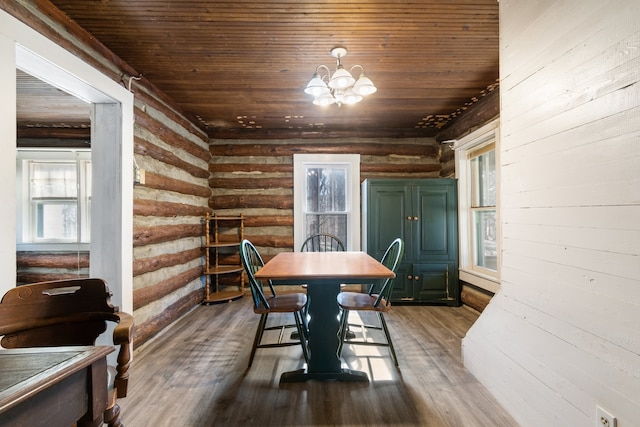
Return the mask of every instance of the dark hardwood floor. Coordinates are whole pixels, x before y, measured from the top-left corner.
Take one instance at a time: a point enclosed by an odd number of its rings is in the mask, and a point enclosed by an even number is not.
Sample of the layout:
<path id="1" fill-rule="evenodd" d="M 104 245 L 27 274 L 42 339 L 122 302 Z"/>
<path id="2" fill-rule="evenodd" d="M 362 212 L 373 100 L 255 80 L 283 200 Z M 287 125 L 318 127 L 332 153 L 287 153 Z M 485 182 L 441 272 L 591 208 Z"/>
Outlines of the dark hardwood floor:
<path id="1" fill-rule="evenodd" d="M 346 346 L 343 354 L 345 367 L 367 371 L 370 383 L 317 382 L 279 384 L 280 373 L 303 367 L 302 351 L 299 346 L 258 350 L 251 369 L 246 368 L 258 317 L 252 311 L 250 297 L 232 303 L 198 307 L 156 338 L 135 350 L 127 398 L 119 400 L 125 427 L 257 426 L 424 426 L 437 427 L 518 426 L 480 383 L 461 364 L 461 339 L 477 317 L 477 313 L 463 307 L 457 308 L 434 306 L 395 306 L 386 317 L 399 359 L 399 369 L 395 369 L 387 347 Z M 273 315 L 269 323 L 290 319 Z"/>

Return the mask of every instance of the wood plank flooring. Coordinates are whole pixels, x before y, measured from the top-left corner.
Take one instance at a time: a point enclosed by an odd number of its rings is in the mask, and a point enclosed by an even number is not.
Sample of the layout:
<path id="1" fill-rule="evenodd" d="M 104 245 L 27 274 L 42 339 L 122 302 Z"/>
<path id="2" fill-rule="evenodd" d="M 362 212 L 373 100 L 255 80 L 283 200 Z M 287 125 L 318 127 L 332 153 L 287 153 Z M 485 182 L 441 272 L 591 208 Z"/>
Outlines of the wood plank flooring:
<path id="1" fill-rule="evenodd" d="M 398 356 L 400 368 L 395 369 L 387 347 L 346 346 L 343 354 L 345 368 L 367 371 L 370 383 L 318 382 L 279 384 L 281 372 L 303 368 L 302 350 L 298 346 L 272 349 L 258 349 L 251 370 L 246 369 L 248 358 L 259 316 L 253 313 L 249 297 L 231 303 L 198 307 L 156 338 L 135 350 L 127 398 L 119 400 L 122 410 L 122 419 L 126 427 L 275 426 L 417 426 L 440 427 L 518 426 L 486 390 L 461 364 L 461 339 L 477 317 L 476 313 L 464 307 L 457 308 L 433 306 L 394 306 L 386 317 Z M 272 315 L 268 323 L 289 321 L 288 317 Z M 352 313 L 351 322 L 374 321 L 374 317 L 359 318 Z"/>

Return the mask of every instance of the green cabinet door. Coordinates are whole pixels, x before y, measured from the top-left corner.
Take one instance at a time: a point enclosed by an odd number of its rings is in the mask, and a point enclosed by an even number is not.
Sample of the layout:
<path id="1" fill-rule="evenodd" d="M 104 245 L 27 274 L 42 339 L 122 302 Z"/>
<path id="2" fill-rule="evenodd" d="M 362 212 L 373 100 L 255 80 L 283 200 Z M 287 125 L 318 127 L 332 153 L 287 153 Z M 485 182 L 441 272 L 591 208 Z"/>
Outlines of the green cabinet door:
<path id="1" fill-rule="evenodd" d="M 458 305 L 459 296 L 457 274 L 457 267 L 447 263 L 440 264 L 436 263 L 430 263 L 426 264 L 413 264 L 412 270 L 414 281 L 413 295 L 416 300 L 434 303 L 442 303 L 452 305 Z"/>
<path id="2" fill-rule="evenodd" d="M 367 206 L 364 210 L 370 213 L 363 216 L 363 228 L 366 227 L 366 246 L 364 250 L 376 259 L 381 259 L 389 244 L 398 237 L 404 237 L 405 243 L 405 254 L 411 251 L 412 242 L 407 240 L 404 236 L 411 235 L 412 222 L 407 220 L 412 209 L 412 199 L 411 188 L 391 182 L 392 183 L 381 183 L 368 188 L 372 191 L 362 197 L 367 200 Z"/>
<path id="3" fill-rule="evenodd" d="M 457 233 L 453 234 L 451 225 L 457 222 L 457 210 L 454 208 L 457 204 L 455 187 L 443 183 L 438 185 L 419 185 L 414 188 L 414 195 L 416 215 L 413 221 L 414 233 L 413 238 L 415 242 L 413 255 L 416 260 L 439 261 L 448 260 L 453 250 L 457 253 Z"/>

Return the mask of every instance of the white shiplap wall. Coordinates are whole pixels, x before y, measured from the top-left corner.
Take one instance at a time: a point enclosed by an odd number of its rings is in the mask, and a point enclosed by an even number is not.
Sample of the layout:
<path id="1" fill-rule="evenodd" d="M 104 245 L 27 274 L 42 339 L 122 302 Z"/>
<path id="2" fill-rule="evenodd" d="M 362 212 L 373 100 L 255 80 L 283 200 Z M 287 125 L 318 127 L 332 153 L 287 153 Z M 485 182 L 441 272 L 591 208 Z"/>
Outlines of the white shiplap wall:
<path id="1" fill-rule="evenodd" d="M 546 1 L 500 0 L 501 125 L 501 151 L 502 287 L 462 342 L 465 365 L 480 379 L 522 426 L 596 426 L 596 404 L 618 417 L 618 427 L 640 426 L 640 0 L 597 1 L 571 0 Z"/>

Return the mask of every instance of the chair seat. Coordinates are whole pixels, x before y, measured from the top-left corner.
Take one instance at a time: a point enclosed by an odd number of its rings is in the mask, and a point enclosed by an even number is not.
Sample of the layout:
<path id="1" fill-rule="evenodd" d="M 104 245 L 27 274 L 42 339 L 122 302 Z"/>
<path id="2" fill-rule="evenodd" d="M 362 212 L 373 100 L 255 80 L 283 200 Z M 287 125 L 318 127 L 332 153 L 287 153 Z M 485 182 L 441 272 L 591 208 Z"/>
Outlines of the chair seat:
<path id="1" fill-rule="evenodd" d="M 269 309 L 266 309 L 262 304 L 254 309 L 254 312 L 258 314 L 281 312 L 279 313 L 296 312 L 302 310 L 307 302 L 307 296 L 302 293 L 293 293 L 291 294 L 284 294 L 270 297 L 266 297 L 267 302 L 269 305 Z"/>
<path id="2" fill-rule="evenodd" d="M 374 294 L 370 295 L 366 293 L 350 292 L 340 292 L 337 298 L 337 301 L 340 307 L 344 310 L 356 310 L 369 311 L 386 312 L 390 311 L 391 304 L 387 304 L 385 300 L 381 300 L 377 307 L 374 304 L 379 295 Z"/>

